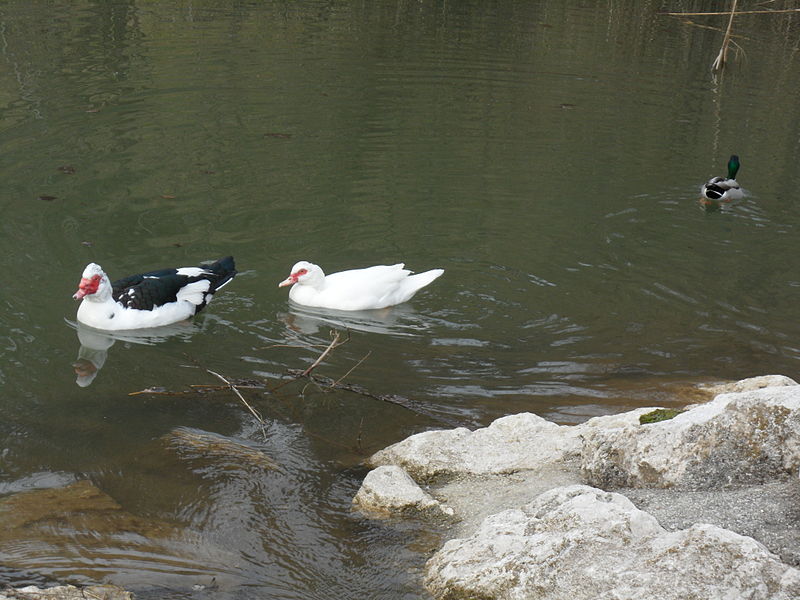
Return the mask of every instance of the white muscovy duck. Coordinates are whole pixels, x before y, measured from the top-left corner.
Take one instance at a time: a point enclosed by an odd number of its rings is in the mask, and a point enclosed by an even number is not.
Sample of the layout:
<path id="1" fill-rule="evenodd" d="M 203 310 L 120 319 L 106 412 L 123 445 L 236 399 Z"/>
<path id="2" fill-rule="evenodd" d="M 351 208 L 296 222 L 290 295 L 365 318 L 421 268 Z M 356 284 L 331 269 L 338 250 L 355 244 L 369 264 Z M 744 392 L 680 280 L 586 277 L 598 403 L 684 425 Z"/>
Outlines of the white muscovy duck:
<path id="1" fill-rule="evenodd" d="M 319 266 L 306 261 L 300 261 L 292 267 L 290 276 L 279 284 L 279 287 L 291 286 L 289 296 L 292 301 L 305 306 L 348 311 L 378 309 L 406 302 L 413 297 L 415 293 L 443 274 L 443 269 L 435 269 L 417 274 L 405 269 L 402 263 L 389 266 L 381 265 L 339 272 L 327 276 Z"/>
<path id="2" fill-rule="evenodd" d="M 742 198 L 745 195 L 736 179 L 740 164 L 738 155 L 731 155 L 727 165 L 728 171 L 727 177 L 716 176 L 712 178 L 707 182 L 701 186 L 701 202 L 707 206 L 711 204 L 722 202 L 728 202 Z"/>
<path id="3" fill-rule="evenodd" d="M 112 331 L 159 327 L 186 319 L 196 314 L 210 302 L 213 294 L 232 280 L 236 273 L 233 257 L 229 256 L 207 265 L 159 270 L 130 276 L 112 283 L 99 265 L 92 263 L 85 268 L 78 289 L 73 298 L 82 300 L 77 313 L 77 320 L 91 328 Z"/>

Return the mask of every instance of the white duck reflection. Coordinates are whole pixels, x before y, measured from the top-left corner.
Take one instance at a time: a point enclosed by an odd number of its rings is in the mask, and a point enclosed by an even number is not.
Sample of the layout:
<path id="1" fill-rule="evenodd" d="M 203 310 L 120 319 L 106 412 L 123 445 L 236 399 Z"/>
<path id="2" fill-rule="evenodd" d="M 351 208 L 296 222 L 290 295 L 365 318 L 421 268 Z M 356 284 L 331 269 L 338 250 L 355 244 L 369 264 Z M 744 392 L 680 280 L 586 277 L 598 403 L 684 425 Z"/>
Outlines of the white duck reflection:
<path id="1" fill-rule="evenodd" d="M 343 311 L 327 309 L 317 309 L 291 304 L 289 313 L 280 313 L 279 317 L 284 321 L 289 329 L 304 335 L 313 335 L 320 331 L 332 328 L 400 336 L 413 336 L 431 328 L 431 319 L 417 313 L 410 305 L 400 305 L 382 309 L 358 311 Z"/>
<path id="2" fill-rule="evenodd" d="M 116 332 L 93 329 L 78 322 L 73 322 L 65 319 L 68 325 L 75 329 L 80 343 L 77 359 L 72 364 L 78 387 L 89 387 L 106 362 L 109 349 L 117 342 L 151 345 L 158 343 L 175 336 L 188 337 L 200 329 L 198 325 L 192 322 L 185 321 L 155 328 Z"/>

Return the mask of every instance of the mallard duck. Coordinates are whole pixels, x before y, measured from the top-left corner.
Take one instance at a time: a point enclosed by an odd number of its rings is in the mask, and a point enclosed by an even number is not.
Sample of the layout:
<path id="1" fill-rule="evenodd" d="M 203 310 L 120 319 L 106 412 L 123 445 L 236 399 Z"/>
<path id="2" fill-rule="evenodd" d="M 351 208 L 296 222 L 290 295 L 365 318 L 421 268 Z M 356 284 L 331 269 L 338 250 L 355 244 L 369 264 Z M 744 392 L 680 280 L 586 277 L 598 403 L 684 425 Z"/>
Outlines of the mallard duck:
<path id="1" fill-rule="evenodd" d="M 728 173 L 727 177 L 713 177 L 701 187 L 702 200 L 705 204 L 709 201 L 716 203 L 723 202 L 729 202 L 733 200 L 742 198 L 744 194 L 736 180 L 736 176 L 740 166 L 739 157 L 733 154 L 728 161 Z"/>

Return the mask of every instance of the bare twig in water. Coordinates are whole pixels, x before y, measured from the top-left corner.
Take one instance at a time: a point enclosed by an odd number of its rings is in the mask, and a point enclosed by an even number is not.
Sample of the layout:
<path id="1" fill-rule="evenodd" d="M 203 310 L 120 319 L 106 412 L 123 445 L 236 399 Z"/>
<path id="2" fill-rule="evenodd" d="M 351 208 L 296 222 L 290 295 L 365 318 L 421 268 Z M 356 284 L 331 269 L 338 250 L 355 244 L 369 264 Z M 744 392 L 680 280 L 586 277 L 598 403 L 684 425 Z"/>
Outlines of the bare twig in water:
<path id="1" fill-rule="evenodd" d="M 668 16 L 674 16 L 678 17 L 689 16 L 716 16 L 729 15 L 731 11 L 727 11 L 723 12 L 671 12 L 659 13 Z M 741 15 L 762 14 L 776 14 L 785 13 L 800 12 L 800 8 L 794 8 L 792 9 L 760 10 L 751 10 L 739 11 L 735 14 Z"/>
<path id="2" fill-rule="evenodd" d="M 298 374 L 292 374 L 293 379 L 285 381 L 272 388 L 270 392 L 274 393 L 283 387 L 296 380 L 309 375 L 324 359 L 332 350 L 350 341 L 350 333 L 348 329 L 346 338 L 340 342 L 340 333 L 337 331 L 331 330 L 330 334 L 334 337 L 332 340 L 316 360 L 306 369 Z"/>
<path id="3" fill-rule="evenodd" d="M 298 348 L 302 349 L 315 348 L 325 348 L 329 345 L 325 344 L 271 344 L 271 345 L 259 347 L 254 349 L 261 350 L 265 349 L 282 348 Z"/>
<path id="4" fill-rule="evenodd" d="M 128 393 L 129 396 L 142 395 L 142 394 L 155 395 L 164 395 L 175 396 L 182 395 L 186 392 L 173 392 L 160 387 L 153 387 L 149 388 L 146 388 L 142 390 Z"/>
<path id="5" fill-rule="evenodd" d="M 209 369 L 206 369 L 207 372 L 215 376 L 225 383 L 239 398 L 241 401 L 248 409 L 263 427 L 264 423 L 265 423 L 263 418 L 244 398 L 235 385 L 234 385 L 221 375 Z"/>
<path id="6" fill-rule="evenodd" d="M 357 436 L 356 444 L 356 451 L 361 454 L 362 450 L 362 439 L 363 423 L 364 419 L 362 415 L 360 420 L 359 425 Z"/>
<path id="7" fill-rule="evenodd" d="M 334 388 L 352 392 L 360 395 L 396 405 L 415 413 L 423 415 L 444 424 L 455 427 L 460 427 L 462 424 L 455 420 L 450 418 L 433 412 L 426 408 L 423 404 L 408 398 L 393 394 L 387 395 L 376 394 L 359 385 L 343 383 L 338 382 L 330 378 L 312 373 L 305 375 L 314 382 L 323 387 L 330 389 Z M 303 377 L 303 371 L 290 369 L 288 373 L 296 380 Z"/>
<path id="8" fill-rule="evenodd" d="M 324 351 L 320 355 L 301 375 L 301 377 L 309 375 L 324 359 L 333 349 L 340 345 L 338 342 L 341 334 L 337 331 L 332 331 L 333 337 L 332 341 Z M 348 338 L 343 343 L 349 342 L 349 331 L 348 334 Z"/>
<path id="9" fill-rule="evenodd" d="M 717 57 L 712 64 L 712 71 L 721 71 L 724 67 L 726 63 L 728 50 L 731 40 L 731 35 L 733 20 L 736 13 L 736 9 L 738 0 L 732 0 L 732 2 L 728 24 L 720 51 Z"/>
<path id="10" fill-rule="evenodd" d="M 189 387 L 197 391 L 216 391 L 229 389 L 229 386 L 225 385 L 197 384 L 190 384 Z M 234 384 L 238 389 L 265 389 L 265 384 L 244 384 L 239 382 Z M 145 392 L 137 392 L 141 394 Z"/>
<path id="11" fill-rule="evenodd" d="M 334 382 L 332 387 L 335 387 L 355 370 L 359 366 L 371 355 L 371 351 L 368 351 L 366 355 L 363 357 L 350 369 L 344 375 Z"/>

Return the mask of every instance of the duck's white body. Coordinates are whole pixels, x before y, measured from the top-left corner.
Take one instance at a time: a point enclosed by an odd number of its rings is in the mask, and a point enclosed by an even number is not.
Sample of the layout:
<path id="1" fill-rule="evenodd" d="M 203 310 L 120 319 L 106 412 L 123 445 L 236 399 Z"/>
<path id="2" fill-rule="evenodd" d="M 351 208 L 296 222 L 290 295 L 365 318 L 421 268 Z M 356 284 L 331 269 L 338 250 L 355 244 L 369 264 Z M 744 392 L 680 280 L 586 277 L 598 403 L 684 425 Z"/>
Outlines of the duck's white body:
<path id="1" fill-rule="evenodd" d="M 422 288 L 428 285 L 444 273 L 443 269 L 433 269 L 416 275 L 404 268 L 404 264 L 374 266 L 366 268 L 343 271 L 326 276 L 320 267 L 312 263 L 301 261 L 294 265 L 288 278 L 279 284 L 280 287 L 291 285 L 289 296 L 292 301 L 305 306 L 349 311 L 358 310 L 380 309 L 408 301 Z"/>
<path id="2" fill-rule="evenodd" d="M 112 284 L 99 265 L 92 263 L 84 270 L 78 291 L 73 297 L 82 300 L 77 313 L 77 320 L 84 325 L 101 330 L 116 331 L 160 327 L 187 319 L 201 310 L 211 299 L 214 293 L 230 281 L 236 273 L 232 257 L 227 257 L 207 266 L 160 270 L 128 277 Z"/>

